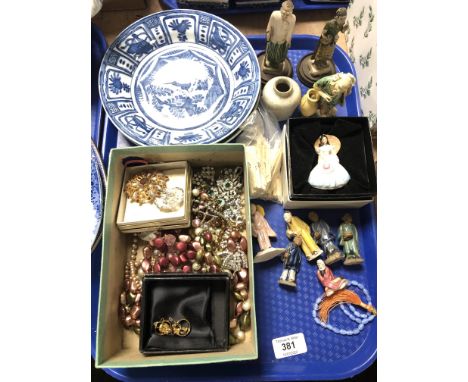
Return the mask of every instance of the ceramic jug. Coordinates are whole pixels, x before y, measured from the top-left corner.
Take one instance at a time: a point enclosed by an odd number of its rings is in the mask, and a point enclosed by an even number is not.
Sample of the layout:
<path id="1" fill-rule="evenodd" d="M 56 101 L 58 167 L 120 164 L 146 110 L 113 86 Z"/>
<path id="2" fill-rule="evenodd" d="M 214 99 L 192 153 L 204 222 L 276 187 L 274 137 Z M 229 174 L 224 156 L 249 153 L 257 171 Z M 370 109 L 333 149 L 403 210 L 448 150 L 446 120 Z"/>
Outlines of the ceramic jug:
<path id="1" fill-rule="evenodd" d="M 280 121 L 287 120 L 293 113 L 300 102 L 301 98 L 301 91 L 299 86 L 296 81 L 288 77 L 283 76 L 279 76 L 268 81 L 265 86 L 262 93 L 262 100 L 264 104 L 276 117 Z"/>
<path id="2" fill-rule="evenodd" d="M 317 112 L 318 106 L 318 104 L 320 97 L 318 90 L 311 88 L 306 93 L 302 98 L 300 105 L 300 109 L 301 113 L 304 117 L 308 117 L 313 115 Z"/>

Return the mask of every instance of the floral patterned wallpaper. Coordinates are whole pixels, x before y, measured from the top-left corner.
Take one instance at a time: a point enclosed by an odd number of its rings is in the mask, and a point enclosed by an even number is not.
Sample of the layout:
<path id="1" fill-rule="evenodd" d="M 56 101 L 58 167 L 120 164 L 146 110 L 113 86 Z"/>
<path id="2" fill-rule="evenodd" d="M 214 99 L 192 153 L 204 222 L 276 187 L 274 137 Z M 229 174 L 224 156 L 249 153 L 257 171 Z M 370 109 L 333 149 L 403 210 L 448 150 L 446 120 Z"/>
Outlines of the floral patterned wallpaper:
<path id="1" fill-rule="evenodd" d="M 362 116 L 368 116 L 371 128 L 375 129 L 377 125 L 377 27 L 376 6 L 377 0 L 350 0 L 348 8 L 348 14 L 347 16 L 349 27 L 345 34 L 350 57 L 355 66 L 361 100 Z"/>

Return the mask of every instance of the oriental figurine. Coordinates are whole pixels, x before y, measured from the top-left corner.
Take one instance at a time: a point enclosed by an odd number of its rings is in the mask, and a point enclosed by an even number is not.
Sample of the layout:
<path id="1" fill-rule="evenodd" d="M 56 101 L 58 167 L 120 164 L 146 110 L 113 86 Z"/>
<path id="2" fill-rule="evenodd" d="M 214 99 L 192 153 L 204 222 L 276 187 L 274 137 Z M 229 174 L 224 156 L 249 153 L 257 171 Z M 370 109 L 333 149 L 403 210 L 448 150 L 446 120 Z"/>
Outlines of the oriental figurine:
<path id="1" fill-rule="evenodd" d="M 333 273 L 330 268 L 326 266 L 323 260 L 319 259 L 317 262 L 318 271 L 317 269 L 317 277 L 320 282 L 324 288 L 326 297 L 328 297 L 334 294 L 336 291 L 341 290 L 347 287 L 349 283 L 349 281 L 345 279 L 339 277 L 335 277 Z"/>
<path id="2" fill-rule="evenodd" d="M 317 213 L 312 211 L 308 216 L 312 223 L 311 223 L 310 227 L 313 233 L 313 237 L 316 241 L 321 247 L 324 251 L 326 256 L 325 264 L 330 265 L 336 262 L 345 259 L 343 254 L 334 243 L 335 236 L 332 232 L 328 224 L 322 219 L 320 219 Z"/>
<path id="3" fill-rule="evenodd" d="M 324 27 L 317 47 L 313 53 L 309 54 L 302 58 L 297 67 L 298 77 L 302 83 L 308 87 L 312 86 L 314 82 L 325 76 L 337 73 L 333 57 L 334 52 L 339 36 L 339 32 L 344 33 L 349 27 L 346 21 L 347 16 L 347 12 L 346 8 L 339 8 L 336 12 L 336 17 L 332 20 L 327 22 Z"/>
<path id="4" fill-rule="evenodd" d="M 355 77 L 350 73 L 339 73 L 322 78 L 315 83 L 312 88 L 318 95 L 317 115 L 323 117 L 331 117 L 336 115 L 336 105 L 344 105 L 346 97 L 351 93 L 352 88 L 356 81 Z"/>
<path id="5" fill-rule="evenodd" d="M 312 187 L 323 190 L 332 190 L 340 188 L 346 185 L 350 181 L 350 176 L 346 169 L 340 164 L 337 154 L 341 146 L 339 139 L 335 136 L 322 134 L 317 140 L 314 145 L 315 150 L 318 155 L 318 164 L 311 170 L 308 180 L 309 183 Z"/>
<path id="6" fill-rule="evenodd" d="M 278 282 L 279 284 L 294 287 L 296 287 L 296 276 L 300 270 L 301 260 L 303 253 L 301 248 L 302 244 L 302 239 L 300 235 L 294 236 L 293 241 L 284 252 L 282 256 L 283 267 L 283 271 Z"/>
<path id="7" fill-rule="evenodd" d="M 258 56 L 258 59 L 261 70 L 262 86 L 275 76 L 283 76 L 292 77 L 293 71 L 291 62 L 287 57 L 288 49 L 290 48 L 292 35 L 296 20 L 296 16 L 292 13 L 295 5 L 289 0 L 282 2 L 281 11 L 273 11 L 270 17 L 266 32 L 266 51 Z"/>
<path id="8" fill-rule="evenodd" d="M 322 254 L 323 252 L 312 238 L 310 228 L 307 223 L 306 223 L 299 218 L 293 215 L 287 210 L 284 214 L 284 219 L 287 224 L 286 236 L 290 239 L 295 236 L 301 236 L 302 243 L 301 247 L 308 261 L 312 261 Z"/>
<path id="9" fill-rule="evenodd" d="M 318 279 L 324 288 L 325 292 L 317 306 L 317 313 L 318 323 L 326 323 L 332 310 L 340 304 L 352 304 L 365 309 L 374 316 L 377 314 L 376 309 L 371 305 L 370 300 L 365 304 L 357 293 L 347 288 L 350 285 L 358 286 L 368 297 L 369 293 L 364 287 L 340 277 L 335 277 L 332 271 L 327 267 L 323 261 L 319 259 L 317 262 L 318 269 L 316 274 Z M 353 335 L 357 334 L 363 330 L 365 324 L 374 318 L 370 316 L 359 316 L 361 320 L 357 321 L 360 325 L 355 329 L 351 330 L 347 329 L 342 329 L 330 326 L 324 326 L 336 333 L 346 335 Z M 359 315 L 355 313 L 356 318 Z"/>
<path id="10" fill-rule="evenodd" d="M 267 261 L 276 256 L 284 252 L 285 248 L 273 248 L 270 241 L 270 237 L 276 238 L 276 234 L 270 226 L 268 222 L 264 216 L 264 211 L 262 207 L 258 205 L 251 204 L 252 228 L 252 235 L 257 238 L 259 244 L 260 250 L 256 255 L 254 262 L 257 263 Z"/>
<path id="11" fill-rule="evenodd" d="M 343 263 L 345 265 L 358 265 L 363 263 L 364 261 L 360 255 L 359 251 L 358 234 L 356 227 L 352 222 L 352 218 L 350 214 L 346 213 L 342 219 L 343 223 L 339 227 L 338 239 L 340 240 L 340 244 L 343 248 L 345 259 Z"/>

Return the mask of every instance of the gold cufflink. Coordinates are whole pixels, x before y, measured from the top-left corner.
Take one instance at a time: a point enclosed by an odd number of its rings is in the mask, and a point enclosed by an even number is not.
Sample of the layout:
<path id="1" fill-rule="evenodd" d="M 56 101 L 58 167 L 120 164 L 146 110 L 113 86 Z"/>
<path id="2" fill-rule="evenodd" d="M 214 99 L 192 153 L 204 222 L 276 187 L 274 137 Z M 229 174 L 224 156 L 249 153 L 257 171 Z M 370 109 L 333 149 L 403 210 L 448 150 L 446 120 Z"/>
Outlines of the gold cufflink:
<path id="1" fill-rule="evenodd" d="M 156 334 L 161 335 L 174 335 L 184 337 L 188 335 L 191 330 L 191 326 L 189 321 L 184 318 L 176 322 L 172 317 L 167 318 L 162 318 L 158 321 L 154 322 L 153 324 Z"/>

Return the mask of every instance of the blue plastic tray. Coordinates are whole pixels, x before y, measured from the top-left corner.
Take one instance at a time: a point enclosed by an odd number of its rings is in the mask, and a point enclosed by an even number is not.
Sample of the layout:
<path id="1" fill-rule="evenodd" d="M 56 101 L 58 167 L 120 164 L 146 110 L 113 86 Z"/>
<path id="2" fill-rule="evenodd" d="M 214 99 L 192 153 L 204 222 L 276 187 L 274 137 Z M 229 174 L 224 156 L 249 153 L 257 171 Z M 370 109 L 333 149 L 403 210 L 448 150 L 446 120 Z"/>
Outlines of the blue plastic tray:
<path id="1" fill-rule="evenodd" d="M 206 10 L 214 14 L 220 15 L 227 14 L 239 14 L 254 13 L 269 12 L 279 9 L 279 3 L 274 5 L 268 5 L 261 7 L 241 7 L 219 8 L 199 8 L 205 10 Z M 332 2 L 334 1 L 319 2 L 300 0 L 293 0 L 295 12 L 302 11 L 324 9 L 336 9 L 340 7 L 347 7 L 349 2 L 350 1 L 342 1 Z M 167 8 L 172 9 L 180 8 L 179 7 L 176 0 L 160 0 Z"/>
<path id="2" fill-rule="evenodd" d="M 277 281 L 283 268 L 279 259 L 274 259 L 269 262 L 256 265 L 255 279 L 256 287 L 256 304 L 259 350 L 259 360 L 240 363 L 230 363 L 218 365 L 121 369 L 104 369 L 107 373 L 122 381 L 213 381 L 224 380 L 247 381 L 326 380 L 333 380 L 351 377 L 361 372 L 375 361 L 377 345 L 377 320 L 372 320 L 358 336 L 340 336 L 318 326 L 312 318 L 312 307 L 316 299 L 323 291 L 315 276 L 315 268 L 304 260 L 299 274 L 297 291 L 289 291 L 278 286 Z M 366 263 L 361 270 L 352 270 L 339 266 L 332 268 L 335 274 L 357 281 L 365 285 L 370 293 L 373 305 L 377 307 L 376 290 L 376 224 L 374 208 L 372 204 L 357 210 L 350 211 L 359 230 L 361 251 Z M 307 353 L 292 357 L 276 360 L 272 348 L 271 339 L 299 332 L 304 333 L 308 349 Z M 92 354 L 94 358 L 100 268 L 100 244 L 92 256 Z M 288 241 L 284 234 L 283 207 L 274 203 L 258 202 L 264 206 L 268 220 L 278 235 L 277 246 L 286 246 Z M 303 56 L 313 50 L 318 40 L 317 36 L 293 36 L 292 47 L 288 55 L 293 64 L 294 70 L 297 63 Z M 116 146 L 117 138 L 117 129 L 106 119 L 103 133 L 104 138 L 102 148 L 103 158 L 106 168 L 110 149 Z M 359 116 L 359 98 L 355 86 L 343 107 L 338 108 L 338 116 Z M 338 46 L 334 58 L 339 71 L 355 73 L 353 66 L 345 52 Z M 326 210 L 318 212 L 331 226 L 335 231 L 345 210 Z M 265 36 L 250 36 L 249 40 L 259 53 L 265 46 Z M 344 314 L 338 309 L 333 312 L 334 324 L 346 326 Z M 295 210 L 293 214 L 301 216 L 306 222 L 307 210 Z M 301 85 L 302 93 L 307 90 Z"/>
<path id="3" fill-rule="evenodd" d="M 98 75 L 101 62 L 107 48 L 106 40 L 103 34 L 95 24 L 91 23 L 91 135 L 92 139 L 98 148 L 100 148 L 100 144 L 102 129 L 102 121 L 103 117 L 102 110 L 102 106 L 98 89 Z"/>

